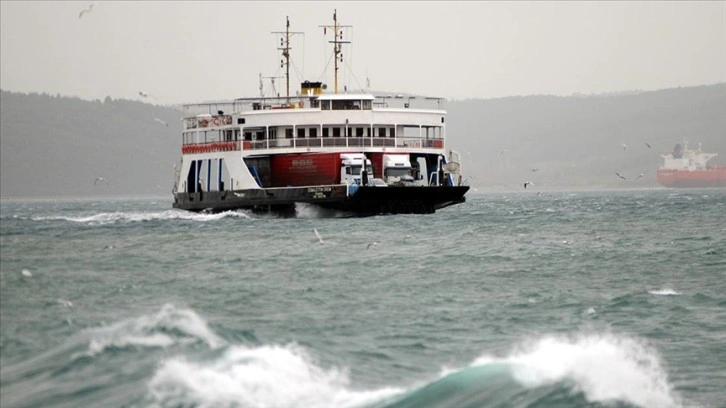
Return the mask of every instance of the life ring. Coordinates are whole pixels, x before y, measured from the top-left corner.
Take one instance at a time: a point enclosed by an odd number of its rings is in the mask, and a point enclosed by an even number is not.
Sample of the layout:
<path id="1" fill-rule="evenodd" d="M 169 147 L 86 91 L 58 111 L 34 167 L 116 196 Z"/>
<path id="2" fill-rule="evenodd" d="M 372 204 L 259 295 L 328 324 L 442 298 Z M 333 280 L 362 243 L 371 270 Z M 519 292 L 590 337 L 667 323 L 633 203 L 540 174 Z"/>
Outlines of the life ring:
<path id="1" fill-rule="evenodd" d="M 214 120 L 214 124 L 215 126 L 219 126 L 220 122 L 218 117 L 215 117 Z"/>

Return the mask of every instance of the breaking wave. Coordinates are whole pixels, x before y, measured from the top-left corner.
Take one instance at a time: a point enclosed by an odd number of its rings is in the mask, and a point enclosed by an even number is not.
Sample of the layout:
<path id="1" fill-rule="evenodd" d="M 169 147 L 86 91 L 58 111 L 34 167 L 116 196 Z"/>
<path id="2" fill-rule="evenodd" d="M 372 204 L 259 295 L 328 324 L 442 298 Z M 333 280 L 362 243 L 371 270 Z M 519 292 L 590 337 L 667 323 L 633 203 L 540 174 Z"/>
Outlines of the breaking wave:
<path id="1" fill-rule="evenodd" d="M 155 402 L 163 406 L 228 407 L 316 407 L 320 408 L 359 407 L 399 393 L 401 389 L 389 388 L 369 391 L 353 389 L 345 370 L 334 368 L 325 369 L 318 366 L 303 349 L 295 345 L 282 346 L 263 346 L 256 348 L 233 346 L 215 361 L 205 363 L 188 361 L 184 358 L 176 358 L 163 362 L 148 386 Z"/>
<path id="2" fill-rule="evenodd" d="M 181 343 L 203 342 L 213 349 L 225 344 L 223 340 L 210 329 L 204 320 L 191 310 L 178 309 L 171 305 L 165 305 L 158 313 L 125 320 L 108 326 L 86 330 L 89 340 L 88 355 L 96 355 L 110 348 L 124 348 L 167 347 Z"/>
<path id="3" fill-rule="evenodd" d="M 615 336 L 583 335 L 575 338 L 545 337 L 528 344 L 504 357 L 482 356 L 466 367 L 452 370 L 446 368 L 439 377 L 423 385 L 393 386 L 369 390 L 356 388 L 349 379 L 344 368 L 323 368 L 302 348 L 296 345 L 249 347 L 231 346 L 214 361 L 197 362 L 181 357 L 166 360 L 160 365 L 149 384 L 150 393 L 155 404 L 162 406 L 231 407 L 367 407 L 371 408 L 525 406 L 535 405 L 572 407 L 608 405 L 616 402 L 621 406 L 664 408 L 680 406 L 672 391 L 656 351 L 636 340 Z"/>

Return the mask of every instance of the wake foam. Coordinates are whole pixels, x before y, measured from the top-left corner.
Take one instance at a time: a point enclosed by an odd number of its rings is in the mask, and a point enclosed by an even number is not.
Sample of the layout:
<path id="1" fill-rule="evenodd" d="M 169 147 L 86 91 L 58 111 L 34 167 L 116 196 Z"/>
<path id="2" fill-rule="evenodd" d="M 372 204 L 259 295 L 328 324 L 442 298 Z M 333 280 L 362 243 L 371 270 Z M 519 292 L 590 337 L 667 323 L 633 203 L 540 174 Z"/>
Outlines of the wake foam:
<path id="1" fill-rule="evenodd" d="M 550 385 L 561 382 L 573 382 L 576 390 L 581 391 L 590 402 L 620 401 L 642 407 L 664 408 L 680 406 L 674 398 L 665 372 L 655 351 L 647 346 L 635 340 L 621 337 L 598 335 L 585 335 L 574 338 L 548 337 L 540 339 L 505 358 L 481 357 L 474 362 L 472 366 L 479 366 L 503 363 L 509 365 L 514 378 L 525 387 L 531 388 Z"/>
<path id="2" fill-rule="evenodd" d="M 196 213 L 192 212 L 177 210 L 168 210 L 159 212 L 123 212 L 103 213 L 82 217 L 57 216 L 43 217 L 33 217 L 32 221 L 65 221 L 95 225 L 103 225 L 128 222 L 139 222 L 161 220 L 180 220 L 203 221 L 213 221 L 229 217 L 232 218 L 241 218 L 252 219 L 249 215 L 240 211 L 229 211 L 213 214 Z"/>
<path id="3" fill-rule="evenodd" d="M 391 388 L 369 391 L 352 391 L 346 371 L 335 368 L 325 369 L 315 364 L 303 349 L 295 345 L 282 346 L 264 346 L 256 348 L 233 346 L 213 362 L 192 362 L 182 358 L 176 358 L 163 362 L 149 384 L 150 392 L 156 403 L 165 406 L 226 407 L 232 406 L 253 407 L 303 407 L 330 408 L 354 407 L 371 403 L 401 392 L 401 390 Z"/>
<path id="4" fill-rule="evenodd" d="M 89 339 L 88 354 L 92 356 L 101 353 L 108 348 L 124 348 L 169 347 L 181 343 L 202 342 L 213 348 L 219 347 L 225 343 L 209 328 L 204 320 L 191 310 L 177 309 L 171 305 L 165 305 L 156 315 L 148 315 L 122 321 L 112 325 L 88 330 Z"/>

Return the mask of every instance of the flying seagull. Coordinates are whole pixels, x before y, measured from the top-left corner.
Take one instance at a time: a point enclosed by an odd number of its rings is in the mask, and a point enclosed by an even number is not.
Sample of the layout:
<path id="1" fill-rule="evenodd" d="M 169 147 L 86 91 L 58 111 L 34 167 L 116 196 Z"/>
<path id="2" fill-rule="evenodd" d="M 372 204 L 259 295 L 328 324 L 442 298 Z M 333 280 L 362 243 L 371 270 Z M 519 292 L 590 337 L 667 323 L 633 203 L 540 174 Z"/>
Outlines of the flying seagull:
<path id="1" fill-rule="evenodd" d="M 313 228 L 314 232 L 320 243 L 321 244 L 325 243 L 324 242 L 322 238 L 317 230 L 317 229 Z"/>
<path id="2" fill-rule="evenodd" d="M 372 246 L 374 246 L 378 244 L 378 243 L 374 241 L 375 242 L 372 242 L 367 245 L 367 249 L 368 249 Z"/>
<path id="3" fill-rule="evenodd" d="M 156 99 L 156 97 L 146 92 L 140 91 L 138 93 L 141 97 L 145 98 L 149 98 L 150 97 L 154 99 Z"/>
<path id="4" fill-rule="evenodd" d="M 158 118 L 155 118 L 155 122 L 156 121 L 168 127 L 168 123 Z"/>
<path id="5" fill-rule="evenodd" d="M 624 151 L 625 149 L 626 151 L 627 145 L 623 143 L 621 143 L 621 144 L 621 145 Z"/>
<path id="6" fill-rule="evenodd" d="M 652 147 L 649 143 L 645 142 L 644 144 L 649 148 L 653 148 Z"/>
<path id="7" fill-rule="evenodd" d="M 526 181 L 524 184 L 524 188 L 526 189 L 528 185 L 530 185 L 535 186 L 533 185 L 535 184 L 530 181 Z"/>
<path id="8" fill-rule="evenodd" d="M 625 180 L 627 178 L 623 176 L 620 173 L 616 172 L 615 173 L 617 176 L 618 177 L 621 179 Z"/>
<path id="9" fill-rule="evenodd" d="M 80 12 L 78 18 L 80 19 L 86 13 L 90 13 L 92 10 L 94 6 L 94 4 L 92 3 L 85 9 Z"/>
<path id="10" fill-rule="evenodd" d="M 94 181 L 94 185 L 95 185 L 99 182 L 104 182 L 102 183 L 108 184 L 108 181 L 106 180 L 102 177 L 97 177 Z"/>
<path id="11" fill-rule="evenodd" d="M 647 172 L 647 171 L 644 172 L 639 174 L 636 178 L 637 179 L 639 179 L 643 177 Z"/>

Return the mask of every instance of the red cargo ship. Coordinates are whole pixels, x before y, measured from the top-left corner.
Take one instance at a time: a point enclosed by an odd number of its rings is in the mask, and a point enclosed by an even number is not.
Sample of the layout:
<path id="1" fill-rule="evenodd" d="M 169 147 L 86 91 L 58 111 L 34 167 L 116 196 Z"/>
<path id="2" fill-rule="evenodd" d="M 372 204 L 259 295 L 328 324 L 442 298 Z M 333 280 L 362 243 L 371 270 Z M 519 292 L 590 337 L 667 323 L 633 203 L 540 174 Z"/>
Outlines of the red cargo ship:
<path id="1" fill-rule="evenodd" d="M 705 153 L 701 151 L 700 143 L 698 150 L 692 150 L 688 148 L 688 144 L 685 140 L 682 144 L 676 144 L 672 152 L 666 155 L 661 155 L 664 159 L 664 163 L 659 169 L 657 173 L 657 179 L 659 183 L 667 187 L 680 188 L 711 187 L 726 187 L 726 166 L 720 165 L 709 166 L 707 162 L 718 154 L 714 153 Z"/>
<path id="2" fill-rule="evenodd" d="M 287 83 L 287 96 L 242 98 L 227 102 L 186 105 L 183 110 L 182 158 L 173 189 L 174 207 L 187 210 L 215 212 L 239 209 L 248 209 L 294 215 L 296 203 L 307 203 L 363 215 L 401 213 L 432 213 L 441 208 L 464 202 L 469 187 L 463 184 L 460 169 L 460 155 L 446 146 L 446 124 L 442 98 L 338 92 L 338 64 L 342 61 L 343 29 L 334 13 L 334 23 L 328 31 L 334 35 L 333 43 L 335 86 L 333 94 L 324 91 L 328 88 L 320 82 L 302 81 L 300 91 L 291 97 L 289 89 L 290 41 L 289 20 L 286 31 L 280 33 Z"/>

